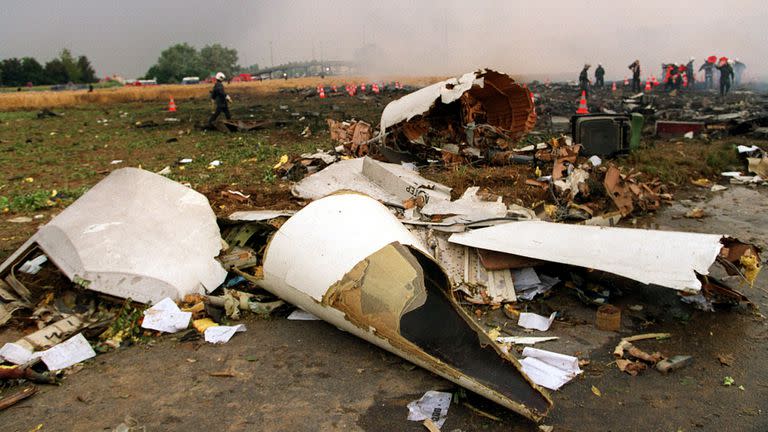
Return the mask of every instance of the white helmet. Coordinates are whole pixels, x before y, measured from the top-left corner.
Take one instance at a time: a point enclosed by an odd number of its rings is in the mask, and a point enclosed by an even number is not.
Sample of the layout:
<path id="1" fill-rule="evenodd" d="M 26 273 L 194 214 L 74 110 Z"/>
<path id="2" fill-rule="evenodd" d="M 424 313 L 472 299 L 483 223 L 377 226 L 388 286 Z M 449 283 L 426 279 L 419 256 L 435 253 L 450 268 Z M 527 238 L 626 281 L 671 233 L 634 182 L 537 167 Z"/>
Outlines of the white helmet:
<path id="1" fill-rule="evenodd" d="M 732 59 L 730 59 L 726 62 L 730 65 L 734 65 L 735 63 L 736 62 Z"/>
<path id="2" fill-rule="evenodd" d="M 689 60 L 690 61 L 694 61 L 695 59 L 692 55 Z"/>
<path id="3" fill-rule="evenodd" d="M 215 76 L 216 80 L 221 81 L 225 80 L 225 76 L 224 73 L 220 72 L 218 72 Z"/>

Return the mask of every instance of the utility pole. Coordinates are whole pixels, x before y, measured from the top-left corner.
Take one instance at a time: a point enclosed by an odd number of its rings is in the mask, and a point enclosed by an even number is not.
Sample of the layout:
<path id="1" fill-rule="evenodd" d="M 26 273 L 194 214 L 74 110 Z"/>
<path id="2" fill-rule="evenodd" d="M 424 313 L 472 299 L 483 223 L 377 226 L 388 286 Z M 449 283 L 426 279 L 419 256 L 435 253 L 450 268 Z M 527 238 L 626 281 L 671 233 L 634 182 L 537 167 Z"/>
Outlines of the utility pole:
<path id="1" fill-rule="evenodd" d="M 271 41 L 269 42 L 270 54 L 270 66 L 273 67 L 274 67 L 273 50 L 273 42 Z"/>

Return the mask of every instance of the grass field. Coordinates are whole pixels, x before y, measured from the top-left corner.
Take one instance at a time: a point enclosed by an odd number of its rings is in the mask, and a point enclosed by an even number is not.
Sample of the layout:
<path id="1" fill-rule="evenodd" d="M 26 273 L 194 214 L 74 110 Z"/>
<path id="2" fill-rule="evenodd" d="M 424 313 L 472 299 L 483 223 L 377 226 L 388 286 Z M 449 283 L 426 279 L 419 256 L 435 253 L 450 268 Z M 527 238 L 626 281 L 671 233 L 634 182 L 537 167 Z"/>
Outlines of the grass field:
<path id="1" fill-rule="evenodd" d="M 93 104 L 101 106 L 120 103 L 163 101 L 168 101 L 171 96 L 176 100 L 207 99 L 212 86 L 208 84 L 184 85 L 170 85 L 144 86 L 139 87 L 129 86 L 123 87 L 99 88 L 90 93 L 86 90 L 75 90 L 53 91 L 48 90 L 12 92 L 0 92 L 0 111 L 41 109 L 46 108 L 77 107 Z M 233 95 L 246 96 L 253 96 L 275 94 L 281 89 L 296 88 L 313 88 L 319 85 L 329 86 L 333 85 L 342 86 L 347 83 L 370 83 L 373 79 L 362 77 L 340 77 L 335 76 L 322 79 L 318 77 L 301 78 L 286 80 L 273 80 L 233 83 L 227 85 L 227 91 Z M 376 81 L 391 82 L 397 80 L 405 84 L 419 87 L 444 79 L 437 77 L 386 77 Z"/>

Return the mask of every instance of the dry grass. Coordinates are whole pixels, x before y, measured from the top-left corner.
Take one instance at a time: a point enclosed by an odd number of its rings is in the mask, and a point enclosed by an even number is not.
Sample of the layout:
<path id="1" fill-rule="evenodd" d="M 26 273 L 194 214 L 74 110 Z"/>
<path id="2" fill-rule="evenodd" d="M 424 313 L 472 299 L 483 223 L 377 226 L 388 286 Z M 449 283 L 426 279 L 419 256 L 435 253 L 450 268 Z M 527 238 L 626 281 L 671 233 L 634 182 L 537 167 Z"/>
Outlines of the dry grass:
<path id="1" fill-rule="evenodd" d="M 80 106 L 89 104 L 104 105 L 132 102 L 143 102 L 167 100 L 171 97 L 177 100 L 197 98 L 207 98 L 211 87 L 208 83 L 197 85 L 165 85 L 138 87 L 125 87 L 98 89 L 90 93 L 84 90 L 60 91 L 35 91 L 13 92 L 0 94 L 0 111 L 7 111 Z M 281 89 L 336 85 L 341 86 L 347 83 L 372 82 L 371 78 L 353 77 L 335 77 L 322 78 L 316 77 L 236 83 L 232 83 L 227 86 L 228 91 L 233 94 L 262 95 L 274 94 Z M 444 79 L 437 77 L 387 77 L 380 79 L 386 82 L 397 80 L 405 84 L 420 87 Z"/>

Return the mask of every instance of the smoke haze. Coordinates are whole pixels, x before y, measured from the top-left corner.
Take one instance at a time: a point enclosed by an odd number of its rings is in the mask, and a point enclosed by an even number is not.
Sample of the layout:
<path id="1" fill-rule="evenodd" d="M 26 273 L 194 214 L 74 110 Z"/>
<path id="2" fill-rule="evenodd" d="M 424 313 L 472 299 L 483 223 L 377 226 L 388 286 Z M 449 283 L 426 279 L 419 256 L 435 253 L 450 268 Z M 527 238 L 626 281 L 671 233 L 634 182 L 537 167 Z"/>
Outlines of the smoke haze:
<path id="1" fill-rule="evenodd" d="M 647 73 L 658 74 L 662 62 L 686 62 L 693 55 L 697 66 L 709 55 L 735 57 L 747 64 L 747 78 L 768 79 L 766 52 L 768 9 L 763 0 L 691 1 L 645 0 L 641 2 L 618 2 L 610 0 L 539 0 L 530 2 L 491 0 L 470 2 L 453 0 L 425 1 L 393 0 L 386 2 L 344 0 L 316 1 L 239 1 L 214 2 L 197 0 L 135 0 L 128 2 L 78 0 L 60 1 L 29 0 L 5 3 L 0 12 L 0 58 L 32 56 L 45 63 L 66 46 L 76 55 L 86 54 L 100 76 L 116 73 L 129 78 L 143 75 L 156 60 L 162 50 L 175 43 L 187 42 L 197 47 L 217 43 L 237 49 L 241 65 L 276 65 L 292 61 L 365 59 L 370 73 L 451 75 L 486 66 L 519 76 L 559 79 L 575 79 L 584 63 L 604 64 L 607 79 L 620 79 L 630 74 L 626 66 L 638 57 Z"/>

